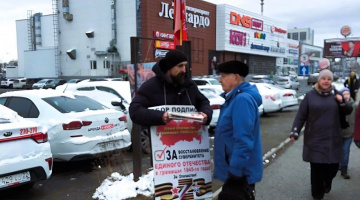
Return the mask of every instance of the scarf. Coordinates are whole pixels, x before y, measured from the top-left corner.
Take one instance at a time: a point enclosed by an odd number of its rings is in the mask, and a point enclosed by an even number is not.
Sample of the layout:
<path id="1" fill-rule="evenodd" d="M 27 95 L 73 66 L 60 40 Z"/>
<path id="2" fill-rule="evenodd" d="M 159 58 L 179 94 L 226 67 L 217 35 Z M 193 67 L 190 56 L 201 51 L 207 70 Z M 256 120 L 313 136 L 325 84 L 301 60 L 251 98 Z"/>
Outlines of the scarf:
<path id="1" fill-rule="evenodd" d="M 334 88 L 332 87 L 334 86 L 329 87 L 331 88 L 325 89 L 320 88 L 319 84 L 317 82 L 314 87 L 314 90 L 321 95 L 326 95 L 324 96 L 331 95 Z"/>

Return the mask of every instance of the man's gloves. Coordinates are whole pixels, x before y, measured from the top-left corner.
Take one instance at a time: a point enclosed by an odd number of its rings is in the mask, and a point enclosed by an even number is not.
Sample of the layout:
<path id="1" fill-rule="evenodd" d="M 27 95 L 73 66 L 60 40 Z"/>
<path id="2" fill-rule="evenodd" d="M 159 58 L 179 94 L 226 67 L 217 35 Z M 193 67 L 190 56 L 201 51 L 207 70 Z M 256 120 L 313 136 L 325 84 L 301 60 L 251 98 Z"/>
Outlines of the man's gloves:
<path id="1" fill-rule="evenodd" d="M 227 180 L 225 182 L 219 195 L 218 200 L 229 200 L 240 199 L 249 200 L 253 199 L 253 194 L 251 190 L 248 186 L 247 178 L 245 176 L 241 177 L 236 176 L 230 173 L 229 172 Z"/>
<path id="2" fill-rule="evenodd" d="M 360 141 L 358 140 L 354 140 L 355 145 L 359 148 L 360 148 Z"/>
<path id="3" fill-rule="evenodd" d="M 291 132 L 289 136 L 290 138 L 294 138 L 296 141 L 298 139 L 299 135 L 297 132 Z"/>

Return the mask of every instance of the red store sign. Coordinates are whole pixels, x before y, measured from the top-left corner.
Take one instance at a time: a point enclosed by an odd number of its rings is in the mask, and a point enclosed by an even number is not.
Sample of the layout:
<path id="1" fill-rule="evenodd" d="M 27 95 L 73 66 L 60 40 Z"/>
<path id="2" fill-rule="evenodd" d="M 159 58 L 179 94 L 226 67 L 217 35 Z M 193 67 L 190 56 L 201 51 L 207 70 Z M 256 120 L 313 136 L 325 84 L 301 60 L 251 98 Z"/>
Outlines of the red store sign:
<path id="1" fill-rule="evenodd" d="M 263 31 L 263 21 L 255 18 L 251 18 L 250 16 L 242 15 L 242 16 L 239 14 L 235 12 L 230 12 L 230 23 L 236 25 L 242 26 L 245 28 L 249 28 L 254 29 L 259 31 Z"/>
<path id="2" fill-rule="evenodd" d="M 168 33 L 157 31 L 153 31 L 153 37 L 155 38 L 164 39 L 173 40 L 174 38 L 174 34 L 170 33 Z"/>
<path id="3" fill-rule="evenodd" d="M 273 26 L 271 28 L 271 32 L 276 32 L 285 34 L 288 32 L 286 30 Z"/>
<path id="4" fill-rule="evenodd" d="M 166 49 L 175 49 L 175 45 L 174 42 L 165 41 L 155 40 L 155 44 L 154 42 L 155 48 Z"/>

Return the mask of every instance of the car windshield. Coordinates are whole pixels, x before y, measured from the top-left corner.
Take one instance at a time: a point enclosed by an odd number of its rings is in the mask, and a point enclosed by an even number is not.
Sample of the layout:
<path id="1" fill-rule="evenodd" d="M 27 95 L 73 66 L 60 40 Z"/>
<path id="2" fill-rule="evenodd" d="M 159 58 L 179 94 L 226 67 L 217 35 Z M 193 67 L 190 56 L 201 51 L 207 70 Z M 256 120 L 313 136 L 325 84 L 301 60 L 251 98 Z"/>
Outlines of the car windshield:
<path id="1" fill-rule="evenodd" d="M 287 82 L 289 80 L 287 79 L 278 79 L 278 82 Z"/>
<path id="2" fill-rule="evenodd" d="M 38 83 L 45 83 L 49 80 L 46 79 L 45 79 L 38 81 Z"/>
<path id="3" fill-rule="evenodd" d="M 213 85 L 221 85 L 221 84 L 218 80 L 214 79 L 215 80 L 209 80 L 209 82 Z"/>
<path id="4" fill-rule="evenodd" d="M 73 99 L 67 96 L 60 96 L 43 98 L 43 100 L 52 106 L 60 112 L 62 113 L 79 112 L 83 112 L 87 110 L 103 110 L 107 108 L 107 107 L 94 100 L 89 98 L 85 96 L 81 96 L 75 95 Z"/>

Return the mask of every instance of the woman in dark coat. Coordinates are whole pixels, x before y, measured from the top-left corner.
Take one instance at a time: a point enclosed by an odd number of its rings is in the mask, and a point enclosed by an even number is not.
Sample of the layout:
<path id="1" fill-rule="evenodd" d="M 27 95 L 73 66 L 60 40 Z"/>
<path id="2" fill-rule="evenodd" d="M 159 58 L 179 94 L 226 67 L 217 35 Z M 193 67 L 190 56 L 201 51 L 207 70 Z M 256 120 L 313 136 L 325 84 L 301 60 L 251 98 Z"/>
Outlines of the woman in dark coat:
<path id="1" fill-rule="evenodd" d="M 301 103 L 292 127 L 292 131 L 290 137 L 293 141 L 297 139 L 301 129 L 305 123 L 303 155 L 303 160 L 306 162 L 310 162 L 311 172 L 311 188 L 313 199 L 322 199 L 325 193 L 330 193 L 332 181 L 336 174 L 339 168 L 339 164 L 342 158 L 342 142 L 340 118 L 340 114 L 349 114 L 352 110 L 351 104 L 345 102 L 343 98 L 332 86 L 333 75 L 330 70 L 324 69 L 319 74 L 318 81 L 312 90 L 306 93 L 304 100 Z"/>

